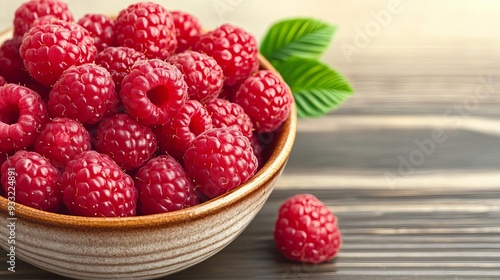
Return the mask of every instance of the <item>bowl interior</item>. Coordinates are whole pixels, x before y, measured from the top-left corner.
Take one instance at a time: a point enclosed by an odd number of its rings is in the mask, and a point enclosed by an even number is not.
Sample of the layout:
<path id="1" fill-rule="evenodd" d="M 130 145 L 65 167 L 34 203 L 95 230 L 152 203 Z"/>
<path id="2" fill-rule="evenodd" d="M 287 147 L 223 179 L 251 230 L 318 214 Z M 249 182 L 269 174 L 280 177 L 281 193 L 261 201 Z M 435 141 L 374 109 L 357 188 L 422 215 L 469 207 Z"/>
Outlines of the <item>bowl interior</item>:
<path id="1" fill-rule="evenodd" d="M 153 224 L 161 224 L 176 223 L 195 219 L 199 219 L 207 215 L 210 215 L 228 206 L 243 197 L 263 187 L 278 174 L 286 163 L 291 151 L 295 137 L 297 122 L 297 115 L 294 103 L 288 119 L 278 131 L 272 133 L 266 134 L 266 139 L 269 144 L 266 148 L 269 152 L 266 163 L 262 167 L 250 180 L 229 192 L 213 199 L 195 206 L 171 212 L 159 214 L 129 217 L 108 218 L 98 217 L 83 217 L 52 213 L 36 209 L 19 204 L 16 205 L 16 216 L 20 219 L 26 219 L 38 223 L 55 225 L 67 227 L 95 227 L 99 228 L 134 227 L 149 227 Z M 260 68 L 277 72 L 263 56 L 259 54 Z M 4 197 L 0 197 L 0 212 L 6 215 L 7 211 L 8 200 Z M 0 32 L 0 43 L 1 43 L 12 36 L 12 30 Z"/>

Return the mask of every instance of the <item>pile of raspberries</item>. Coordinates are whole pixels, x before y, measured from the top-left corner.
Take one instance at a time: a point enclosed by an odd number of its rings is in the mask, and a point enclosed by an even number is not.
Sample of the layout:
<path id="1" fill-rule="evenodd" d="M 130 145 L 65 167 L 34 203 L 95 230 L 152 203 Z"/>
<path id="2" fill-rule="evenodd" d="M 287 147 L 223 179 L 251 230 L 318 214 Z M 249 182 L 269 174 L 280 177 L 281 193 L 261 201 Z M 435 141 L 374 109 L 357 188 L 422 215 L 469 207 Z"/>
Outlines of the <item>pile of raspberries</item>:
<path id="1" fill-rule="evenodd" d="M 133 4 L 120 11 L 115 18 L 100 14 L 87 14 L 76 22 L 66 3 L 59 0 L 32 0 L 21 5 L 15 12 L 13 36 L 0 46 L 0 134 L 1 194 L 6 197 L 15 196 L 16 202 L 45 211 L 91 217 L 118 217 L 161 213 L 186 208 L 217 197 L 249 180 L 264 163 L 266 148 L 260 136 L 276 133 L 290 114 L 292 96 L 289 88 L 275 72 L 259 69 L 258 49 L 255 37 L 240 28 L 227 23 L 207 32 L 203 32 L 199 20 L 191 14 L 179 11 L 168 11 L 159 4 L 147 2 Z"/>

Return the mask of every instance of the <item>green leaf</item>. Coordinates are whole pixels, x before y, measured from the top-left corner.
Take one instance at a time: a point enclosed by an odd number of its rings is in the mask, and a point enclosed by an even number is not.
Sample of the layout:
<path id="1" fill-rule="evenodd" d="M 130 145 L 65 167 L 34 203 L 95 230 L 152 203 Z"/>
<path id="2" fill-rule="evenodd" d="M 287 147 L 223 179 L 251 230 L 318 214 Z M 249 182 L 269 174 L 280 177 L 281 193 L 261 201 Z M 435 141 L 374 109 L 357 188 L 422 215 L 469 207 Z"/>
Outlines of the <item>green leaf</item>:
<path id="1" fill-rule="evenodd" d="M 268 60 L 272 62 L 276 60 L 282 61 L 294 56 L 306 58 L 319 58 L 326 49 L 331 41 L 336 27 L 315 19 L 305 18 L 297 18 L 295 19 L 290 19 L 278 22 L 272 25 L 265 36 L 260 47 L 260 51 Z"/>
<path id="2" fill-rule="evenodd" d="M 331 111 L 337 107 L 353 94 L 353 90 L 346 79 L 340 74 L 326 65 L 316 60 L 296 57 L 293 57 L 285 61 L 274 64 L 276 68 L 290 87 L 293 93 L 296 104 L 299 117 L 316 117 L 321 116 Z"/>

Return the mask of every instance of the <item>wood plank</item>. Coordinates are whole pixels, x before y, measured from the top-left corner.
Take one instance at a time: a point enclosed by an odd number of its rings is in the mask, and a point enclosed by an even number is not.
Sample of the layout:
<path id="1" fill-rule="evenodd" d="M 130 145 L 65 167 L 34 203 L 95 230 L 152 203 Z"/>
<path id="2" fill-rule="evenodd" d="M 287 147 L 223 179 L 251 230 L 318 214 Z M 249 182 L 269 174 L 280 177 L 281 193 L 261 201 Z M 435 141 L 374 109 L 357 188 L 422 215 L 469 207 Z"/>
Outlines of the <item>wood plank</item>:
<path id="1" fill-rule="evenodd" d="M 500 276 L 500 207 L 486 211 L 475 211 L 473 206 L 493 204 L 500 205 L 500 190 L 489 190 L 470 192 L 459 192 L 451 190 L 419 191 L 408 192 L 403 190 L 372 190 L 358 191 L 346 188 L 331 190 L 275 190 L 263 209 L 243 234 L 223 251 L 208 260 L 184 271 L 163 279 L 234 279 L 236 272 L 239 279 L 334 279 L 420 279 L 423 275 L 430 279 L 496 279 Z M 278 206 L 288 197 L 299 192 L 313 193 L 326 203 L 339 218 L 344 243 L 341 251 L 335 261 L 320 265 L 304 265 L 287 261 L 275 250 L 272 238 L 272 232 Z M 0 277 L 8 276 L 12 279 L 55 279 L 54 276 L 21 262 L 15 274 L 0 270 Z M 5 262 L 5 252 L 0 255 L 0 262 Z"/>

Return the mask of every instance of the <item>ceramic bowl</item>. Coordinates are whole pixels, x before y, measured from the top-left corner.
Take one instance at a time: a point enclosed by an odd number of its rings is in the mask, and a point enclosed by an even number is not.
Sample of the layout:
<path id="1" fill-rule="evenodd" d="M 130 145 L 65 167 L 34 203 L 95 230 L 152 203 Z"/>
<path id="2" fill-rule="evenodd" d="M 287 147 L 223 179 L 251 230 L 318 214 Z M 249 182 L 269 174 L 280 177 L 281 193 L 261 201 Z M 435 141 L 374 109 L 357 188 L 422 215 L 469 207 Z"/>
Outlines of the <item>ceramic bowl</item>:
<path id="1" fill-rule="evenodd" d="M 244 230 L 263 206 L 274 187 L 289 157 L 295 139 L 297 120 L 295 106 L 281 130 L 273 135 L 270 157 L 266 163 L 252 179 L 228 193 L 205 203 L 189 208 L 169 213 L 123 218 L 97 218 L 81 217 L 50 213 L 17 204 L 15 210 L 15 249 L 16 257 L 42 269 L 68 277 L 82 279 L 149 279 L 162 277 L 190 267 L 212 256 L 229 244 Z M 0 229 L 0 246 L 7 251 L 10 246 L 7 242 L 10 231 L 6 225 L 8 221 L 8 200 L 0 196 L 0 215 L 2 222 Z M 274 70 L 270 64 L 261 56 L 261 68 Z M 11 32 L 0 33 L 0 43 L 11 36 Z"/>

